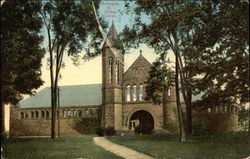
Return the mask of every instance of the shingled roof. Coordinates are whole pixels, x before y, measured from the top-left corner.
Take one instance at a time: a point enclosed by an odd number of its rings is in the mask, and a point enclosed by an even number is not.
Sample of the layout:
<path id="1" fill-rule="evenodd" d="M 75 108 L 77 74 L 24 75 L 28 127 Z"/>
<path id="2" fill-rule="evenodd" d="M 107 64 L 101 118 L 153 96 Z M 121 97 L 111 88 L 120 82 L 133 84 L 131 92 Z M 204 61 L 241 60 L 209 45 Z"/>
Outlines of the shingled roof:
<path id="1" fill-rule="evenodd" d="M 102 93 L 101 88 L 102 90 L 102 84 L 92 84 L 88 85 L 80 85 L 64 86 L 60 86 L 60 107 L 78 106 L 82 106 L 101 105 L 102 103 Z M 50 96 L 51 95 L 50 91 L 50 87 L 47 87 L 42 90 L 34 95 L 26 99 L 19 104 L 20 108 L 34 108 L 47 107 L 51 107 L 51 103 Z"/>

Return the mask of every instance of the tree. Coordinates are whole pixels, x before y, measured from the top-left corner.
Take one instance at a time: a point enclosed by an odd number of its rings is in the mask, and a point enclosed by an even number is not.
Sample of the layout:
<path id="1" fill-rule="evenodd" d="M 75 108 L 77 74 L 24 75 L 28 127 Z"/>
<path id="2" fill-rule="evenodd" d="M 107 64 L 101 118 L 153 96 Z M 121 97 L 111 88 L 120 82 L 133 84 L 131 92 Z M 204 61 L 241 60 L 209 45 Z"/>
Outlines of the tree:
<path id="1" fill-rule="evenodd" d="M 40 12 L 41 5 L 38 1 L 34 1 L 30 0 L 26 1 L 12 0 L 7 0 L 2 4 L 1 9 L 1 102 L 1 116 L 2 126 L 1 130 L 4 132 L 4 116 L 5 118 L 4 105 L 7 104 L 11 104 L 16 105 L 22 98 L 22 94 L 34 94 L 36 89 L 43 84 L 41 77 L 41 61 L 44 55 L 44 51 L 41 47 L 42 39 L 43 38 L 39 35 L 42 24 L 41 19 L 38 15 L 39 10 Z"/>
<path id="2" fill-rule="evenodd" d="M 63 60 L 64 54 L 72 57 L 73 61 L 79 58 L 80 53 L 84 48 L 87 57 L 94 57 L 100 53 L 100 47 L 102 40 L 102 35 L 98 28 L 99 26 L 95 18 L 95 13 L 92 7 L 92 3 L 88 0 L 72 1 L 51 0 L 44 3 L 41 13 L 41 18 L 42 16 L 44 26 L 46 30 L 48 42 L 48 47 L 50 71 L 51 87 L 51 106 L 52 110 L 51 131 L 51 138 L 55 138 L 55 132 L 56 110 L 57 92 L 58 80 L 61 68 L 63 64 Z M 98 8 L 100 1 L 95 1 L 95 7 Z M 99 21 L 103 23 L 103 19 Z"/>
<path id="3" fill-rule="evenodd" d="M 166 99 L 165 99 L 167 91 L 172 84 L 174 80 L 173 75 L 175 74 L 174 73 L 168 65 L 170 62 L 170 60 L 166 61 L 166 54 L 161 54 L 159 58 L 154 62 L 153 63 L 151 68 L 149 72 L 149 77 L 147 81 L 146 82 L 146 96 L 145 100 L 150 100 L 152 99 L 154 104 L 158 105 L 163 104 L 163 113 L 166 114 Z M 166 120 L 164 115 L 163 123 L 166 125 Z"/>
<path id="4" fill-rule="evenodd" d="M 183 123 L 181 120 L 182 116 L 180 105 L 179 96 L 179 91 L 181 91 L 183 95 L 186 107 L 188 128 L 191 127 L 191 93 L 192 93 L 191 89 L 185 86 L 186 84 L 185 79 L 191 78 L 193 74 L 187 70 L 184 70 L 186 60 L 184 54 L 183 48 L 190 44 L 187 42 L 192 40 L 192 33 L 194 28 L 190 27 L 194 24 L 193 18 L 196 17 L 200 10 L 190 1 L 167 1 L 163 2 L 158 0 L 146 1 L 140 0 L 132 3 L 135 7 L 133 9 L 135 16 L 135 22 L 132 28 L 126 27 L 123 32 L 124 40 L 128 47 L 137 47 L 139 43 L 145 43 L 151 47 L 155 49 L 158 54 L 167 54 L 170 49 L 173 52 L 176 58 L 176 77 L 175 83 L 177 95 L 177 104 L 179 116 L 180 123 L 181 136 L 180 140 L 183 141 L 185 140 L 185 133 L 183 136 L 184 131 L 182 131 Z M 142 16 L 143 14 L 148 16 L 150 18 L 149 22 L 143 22 Z M 181 89 L 179 89 L 179 80 L 181 84 Z M 130 7 L 128 3 L 127 5 L 128 9 Z"/>
<path id="5" fill-rule="evenodd" d="M 202 78 L 193 79 L 189 82 L 195 87 L 194 94 L 203 93 L 202 100 L 197 103 L 205 106 L 218 105 L 222 103 L 230 104 L 235 103 L 249 103 L 249 51 L 248 28 L 248 16 L 249 4 L 241 1 L 234 0 L 229 2 L 221 1 L 202 2 L 202 6 L 211 6 L 216 9 L 212 12 L 211 19 L 206 18 L 209 22 L 209 26 L 205 23 L 201 24 L 200 31 L 205 33 L 206 37 L 202 34 L 197 34 L 195 39 L 193 41 L 193 45 L 197 46 L 197 53 L 188 55 L 190 59 L 195 56 L 190 62 L 190 69 L 198 68 L 196 74 L 197 75 L 202 76 Z M 205 7 L 206 11 L 213 8 Z M 209 28 L 214 28 L 214 32 L 213 30 Z"/>
<path id="6" fill-rule="evenodd" d="M 249 83 L 248 78 L 249 74 L 248 61 L 249 56 L 248 54 L 249 48 L 247 32 L 248 33 L 247 23 L 248 11 L 248 5 L 239 1 L 231 1 L 231 3 L 223 2 L 214 2 L 209 6 L 217 6 L 217 11 L 213 15 L 214 19 L 210 21 L 209 25 L 205 24 L 201 27 L 200 32 L 205 32 L 206 38 L 201 34 L 197 34 L 193 42 L 193 44 L 197 49 L 196 55 L 192 54 L 187 55 L 190 59 L 195 56 L 195 59 L 190 60 L 190 69 L 198 68 L 198 69 L 195 75 L 201 75 L 204 77 L 193 79 L 191 82 L 199 92 L 205 92 L 203 97 L 205 101 L 206 98 L 216 97 L 216 101 L 234 101 L 239 100 L 243 102 L 249 101 Z M 210 28 L 216 28 L 216 33 L 211 33 Z M 211 38 L 216 34 L 217 38 Z"/>
<path id="7" fill-rule="evenodd" d="M 248 97 L 249 87 L 247 83 L 247 62 L 248 54 L 245 53 L 248 51 L 247 38 L 246 15 L 248 4 L 236 0 L 231 2 L 211 1 L 172 1 L 162 2 L 157 0 L 153 0 L 149 2 L 141 1 L 132 2 L 136 4 L 133 10 L 136 15 L 135 22 L 132 28 L 126 27 L 124 30 L 124 41 L 129 43 L 126 45 L 130 47 L 143 42 L 154 48 L 159 53 L 163 52 L 167 53 L 168 50 L 172 50 L 178 61 L 176 68 L 179 67 L 179 74 L 182 93 L 186 107 L 187 132 L 191 134 L 192 128 L 192 113 L 191 109 L 192 99 L 192 93 L 198 94 L 205 90 L 209 90 L 203 95 L 203 99 L 209 91 L 211 96 L 206 100 L 202 100 L 206 103 L 218 95 L 222 95 L 223 102 L 230 98 L 238 96 L 244 97 Z M 236 80 L 229 71 L 232 71 L 230 62 L 234 62 L 233 68 L 241 68 L 236 72 L 238 77 L 243 77 L 233 82 L 228 82 Z M 226 83 L 229 86 L 227 91 L 220 91 L 223 89 L 215 89 L 212 80 L 221 83 L 217 86 L 221 86 Z M 142 14 L 146 14 L 150 18 L 150 22 L 143 22 Z M 221 77 L 222 70 L 226 70 L 229 74 L 228 78 Z M 214 64 L 219 62 L 222 69 L 218 71 Z M 224 82 L 220 82 L 214 77 L 221 78 Z M 195 78 L 205 74 L 205 71 L 207 74 L 201 78 Z M 219 90 L 221 93 L 215 93 L 215 90 Z M 238 89 L 240 91 L 234 91 L 234 88 Z M 226 56 L 224 52 L 230 53 Z M 230 80 L 225 82 L 226 79 Z M 237 64 L 237 59 L 239 60 Z"/>

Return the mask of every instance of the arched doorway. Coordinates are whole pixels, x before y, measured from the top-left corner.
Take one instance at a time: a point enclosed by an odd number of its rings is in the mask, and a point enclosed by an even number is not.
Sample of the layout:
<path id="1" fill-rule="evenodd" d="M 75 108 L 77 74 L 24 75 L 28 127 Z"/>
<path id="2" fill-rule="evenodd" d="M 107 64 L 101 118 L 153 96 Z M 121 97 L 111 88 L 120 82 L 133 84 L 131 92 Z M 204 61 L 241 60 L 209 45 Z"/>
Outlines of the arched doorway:
<path id="1" fill-rule="evenodd" d="M 137 127 L 141 127 L 146 128 L 152 130 L 154 129 L 154 120 L 152 116 L 148 111 L 143 110 L 139 110 L 135 112 L 131 115 L 129 122 L 129 128 L 130 130 L 134 130 L 136 126 Z"/>

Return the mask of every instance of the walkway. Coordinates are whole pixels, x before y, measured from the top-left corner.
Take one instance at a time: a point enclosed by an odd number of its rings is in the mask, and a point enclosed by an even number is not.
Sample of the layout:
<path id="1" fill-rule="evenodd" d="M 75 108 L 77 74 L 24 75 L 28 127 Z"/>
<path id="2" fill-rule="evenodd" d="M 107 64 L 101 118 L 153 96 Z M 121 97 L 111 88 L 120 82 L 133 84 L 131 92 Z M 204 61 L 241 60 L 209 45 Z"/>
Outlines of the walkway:
<path id="1" fill-rule="evenodd" d="M 113 143 L 105 138 L 106 137 L 94 137 L 93 140 L 96 145 L 100 146 L 108 151 L 112 152 L 112 153 L 116 154 L 116 155 L 126 159 L 154 159 L 153 157 L 149 156 L 134 150 L 117 144 Z"/>

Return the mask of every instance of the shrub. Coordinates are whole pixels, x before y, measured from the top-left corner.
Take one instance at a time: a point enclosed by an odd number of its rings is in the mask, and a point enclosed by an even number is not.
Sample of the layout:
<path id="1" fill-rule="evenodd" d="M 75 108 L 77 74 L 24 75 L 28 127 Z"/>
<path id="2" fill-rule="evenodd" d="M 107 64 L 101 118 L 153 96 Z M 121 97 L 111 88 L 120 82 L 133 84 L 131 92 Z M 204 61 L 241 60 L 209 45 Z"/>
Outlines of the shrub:
<path id="1" fill-rule="evenodd" d="M 238 117 L 238 121 L 239 131 L 248 131 L 249 127 L 249 116 L 248 118 L 249 114 L 249 110 L 243 107 L 242 108 L 239 112 Z"/>
<path id="2" fill-rule="evenodd" d="M 101 127 L 97 127 L 95 132 L 97 132 L 95 133 L 99 136 L 103 136 L 108 135 L 106 136 L 111 136 L 116 134 L 116 132 L 114 128 L 115 127 L 109 127 L 105 128 Z"/>
<path id="3" fill-rule="evenodd" d="M 72 123 L 72 128 L 82 134 L 91 134 L 95 133 L 96 127 L 97 129 L 100 125 L 100 119 L 91 117 L 81 117 L 83 118 L 75 119 Z"/>
<path id="4" fill-rule="evenodd" d="M 115 132 L 114 127 L 108 127 L 105 129 L 105 133 L 107 136 L 111 136 L 116 134 L 116 130 Z"/>
<path id="5" fill-rule="evenodd" d="M 180 130 L 179 127 L 178 123 L 168 123 L 167 125 L 163 127 L 165 129 L 171 131 L 169 132 L 179 133 Z"/>
<path id="6" fill-rule="evenodd" d="M 198 116 L 194 118 L 192 122 L 193 124 L 193 134 L 196 135 L 202 135 L 206 134 L 211 133 L 211 121 L 205 117 L 199 116 Z"/>
<path id="7" fill-rule="evenodd" d="M 105 129 L 101 127 L 97 127 L 95 132 L 97 132 L 95 133 L 99 136 L 104 136 L 105 134 Z"/>
<path id="8" fill-rule="evenodd" d="M 1 139 L 7 139 L 9 135 L 9 132 L 2 132 L 1 135 Z"/>

